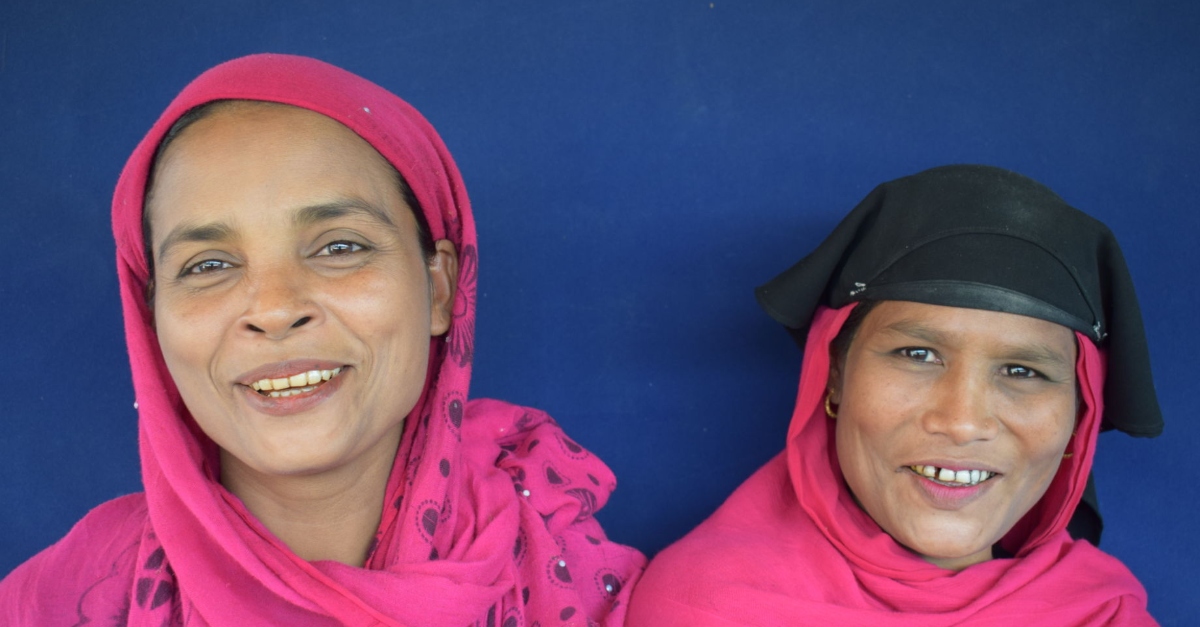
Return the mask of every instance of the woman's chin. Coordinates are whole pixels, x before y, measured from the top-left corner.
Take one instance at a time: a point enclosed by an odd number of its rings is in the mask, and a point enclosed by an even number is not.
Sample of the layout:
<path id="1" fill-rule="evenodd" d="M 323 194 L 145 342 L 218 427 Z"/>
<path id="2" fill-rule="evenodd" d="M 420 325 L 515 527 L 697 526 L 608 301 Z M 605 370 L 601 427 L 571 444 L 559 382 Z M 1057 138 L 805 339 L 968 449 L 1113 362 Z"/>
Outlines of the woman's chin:
<path id="1" fill-rule="evenodd" d="M 982 531 L 973 525 L 965 525 L 955 528 L 944 525 L 939 525 L 934 528 L 909 533 L 907 538 L 894 537 L 897 541 L 929 563 L 951 570 L 959 570 L 991 559 L 993 541 L 990 536 L 984 537 Z"/>
<path id="2" fill-rule="evenodd" d="M 297 447 L 285 451 L 271 452 L 245 452 L 235 453 L 222 449 L 222 463 L 223 475 L 231 470 L 244 475 L 248 474 L 264 478 L 270 477 L 285 478 L 289 477 L 296 478 L 312 477 L 329 472 L 343 465 L 346 456 L 331 450 L 314 450 L 310 447 Z"/>

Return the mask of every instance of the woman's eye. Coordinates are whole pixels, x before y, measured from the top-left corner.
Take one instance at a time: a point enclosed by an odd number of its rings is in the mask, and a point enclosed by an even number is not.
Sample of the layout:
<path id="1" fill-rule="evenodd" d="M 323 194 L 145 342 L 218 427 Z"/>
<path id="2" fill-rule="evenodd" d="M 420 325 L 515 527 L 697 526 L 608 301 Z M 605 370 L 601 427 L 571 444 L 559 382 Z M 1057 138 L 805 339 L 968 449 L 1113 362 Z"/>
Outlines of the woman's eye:
<path id="1" fill-rule="evenodd" d="M 908 347 L 899 349 L 899 353 L 913 361 L 924 363 L 938 363 L 937 354 L 931 349 L 915 347 Z"/>
<path id="2" fill-rule="evenodd" d="M 1002 371 L 1005 375 L 1016 378 L 1044 378 L 1042 374 L 1036 370 L 1024 366 L 1013 364 L 1002 366 Z"/>
<path id="3" fill-rule="evenodd" d="M 207 259 L 191 265 L 185 268 L 184 274 L 194 275 L 203 274 L 225 269 L 232 268 L 232 264 L 227 262 L 215 259 Z"/>
<path id="4" fill-rule="evenodd" d="M 317 254 L 319 256 L 334 256 L 345 255 L 359 252 L 365 249 L 364 245 L 349 241 L 335 241 L 324 246 Z"/>

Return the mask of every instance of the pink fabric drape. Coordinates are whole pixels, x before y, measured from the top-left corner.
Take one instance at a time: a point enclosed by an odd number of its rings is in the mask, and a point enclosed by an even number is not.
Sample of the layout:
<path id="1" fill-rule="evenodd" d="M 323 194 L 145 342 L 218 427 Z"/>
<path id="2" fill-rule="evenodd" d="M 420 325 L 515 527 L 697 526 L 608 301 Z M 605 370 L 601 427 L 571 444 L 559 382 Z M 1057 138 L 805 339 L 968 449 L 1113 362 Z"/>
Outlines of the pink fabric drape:
<path id="1" fill-rule="evenodd" d="M 367 80 L 311 58 L 268 54 L 232 60 L 201 75 L 172 102 L 127 162 L 114 195 L 113 222 L 127 338 L 139 411 L 140 450 L 145 493 L 116 499 L 95 509 L 62 540 L 14 571 L 0 585 L 0 623 L 15 625 L 494 625 L 499 626 L 621 624 L 631 588 L 645 563 L 637 551 L 608 541 L 592 514 L 603 506 L 617 482 L 607 466 L 570 439 L 546 413 L 496 401 L 467 399 L 473 350 L 477 265 L 475 230 L 467 194 L 453 160 L 431 125 L 408 104 Z M 156 147 L 170 126 L 190 108 L 219 98 L 281 102 L 330 116 L 364 138 L 403 174 L 423 208 L 434 239 L 450 239 L 458 250 L 460 268 L 451 329 L 445 337 L 432 338 L 427 386 L 409 417 L 383 500 L 383 517 L 366 568 L 300 560 L 218 483 L 215 447 L 188 414 L 165 367 L 143 295 L 148 276 L 141 231 L 143 192 Z"/>
<path id="2" fill-rule="evenodd" d="M 654 559 L 635 593 L 628 622 L 631 627 L 746 625 L 852 625 L 933 627 L 947 625 L 1152 625 L 1143 588 L 1123 565 L 1086 542 L 1072 542 L 1065 528 L 1084 489 L 1099 432 L 1105 357 L 1088 339 L 1079 334 L 1077 372 L 1083 409 L 1066 457 L 1045 496 L 1001 542 L 1016 557 L 995 559 L 955 572 L 929 564 L 891 539 L 854 501 L 841 478 L 830 423 L 822 410 L 829 363 L 829 347 L 854 305 L 838 310 L 820 308 L 809 331 L 796 403 L 785 450 L 746 481 L 707 521 Z"/>

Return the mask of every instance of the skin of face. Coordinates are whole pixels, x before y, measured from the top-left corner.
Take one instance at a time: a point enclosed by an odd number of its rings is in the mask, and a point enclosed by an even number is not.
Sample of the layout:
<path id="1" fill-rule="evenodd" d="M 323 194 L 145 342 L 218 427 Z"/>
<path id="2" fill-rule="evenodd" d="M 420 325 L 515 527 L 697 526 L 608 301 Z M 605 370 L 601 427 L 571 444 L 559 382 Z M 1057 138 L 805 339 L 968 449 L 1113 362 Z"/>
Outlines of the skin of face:
<path id="1" fill-rule="evenodd" d="M 1076 421 L 1075 338 L 1069 328 L 1017 314 L 885 300 L 867 314 L 843 359 L 834 359 L 830 374 L 831 400 L 837 404 L 836 447 L 843 478 L 861 507 L 894 539 L 936 565 L 955 570 L 991 559 L 991 549 L 1045 493 L 1061 462 Z M 926 465 L 957 470 L 985 470 L 998 474 L 974 487 L 941 486 L 911 469 Z"/>
<path id="2" fill-rule="evenodd" d="M 416 404 L 425 382 L 431 336 L 444 334 L 450 323 L 457 263 L 453 246 L 446 239 L 436 243 L 437 254 L 427 260 L 420 250 L 415 220 L 386 161 L 366 141 L 332 119 L 304 109 L 259 103 L 241 103 L 217 110 L 184 130 L 161 157 L 149 203 L 155 261 L 155 325 L 165 361 L 186 405 L 200 427 L 221 448 L 222 480 L 228 486 L 230 476 L 293 477 L 391 466 L 405 418 Z M 254 380 L 340 366 L 341 374 L 305 395 L 272 401 L 249 387 Z"/>

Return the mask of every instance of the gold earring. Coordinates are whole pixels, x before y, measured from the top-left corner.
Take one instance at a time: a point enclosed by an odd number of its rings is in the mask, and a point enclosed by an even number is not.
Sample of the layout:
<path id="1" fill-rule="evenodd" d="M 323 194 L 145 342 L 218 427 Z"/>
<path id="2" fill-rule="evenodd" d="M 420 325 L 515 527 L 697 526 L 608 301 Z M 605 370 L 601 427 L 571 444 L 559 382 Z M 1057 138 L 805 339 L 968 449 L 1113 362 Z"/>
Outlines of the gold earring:
<path id="1" fill-rule="evenodd" d="M 828 392 L 824 402 L 824 409 L 827 416 L 831 419 L 837 419 L 837 411 L 833 408 L 831 400 L 834 392 L 831 388 Z"/>

